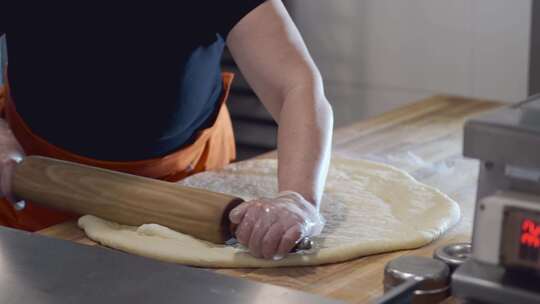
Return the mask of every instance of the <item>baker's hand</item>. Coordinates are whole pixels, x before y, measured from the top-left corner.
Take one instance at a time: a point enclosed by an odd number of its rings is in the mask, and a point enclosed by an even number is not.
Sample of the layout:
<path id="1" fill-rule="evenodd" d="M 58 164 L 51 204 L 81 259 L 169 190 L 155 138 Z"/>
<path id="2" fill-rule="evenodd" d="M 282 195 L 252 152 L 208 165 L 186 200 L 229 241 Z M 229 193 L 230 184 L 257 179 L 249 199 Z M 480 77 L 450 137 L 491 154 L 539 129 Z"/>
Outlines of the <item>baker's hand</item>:
<path id="1" fill-rule="evenodd" d="M 6 121 L 0 118 L 0 198 L 5 198 L 9 201 L 14 204 L 17 209 L 22 209 L 24 206 L 24 201 L 18 201 L 13 194 L 12 189 L 12 178 L 14 169 L 17 163 L 22 160 L 24 153 L 22 149 L 13 134 Z"/>
<path id="2" fill-rule="evenodd" d="M 315 206 L 304 199 L 300 194 L 290 191 L 280 193 L 276 198 L 263 198 L 245 202 L 241 204 L 231 211 L 229 216 L 232 223 L 237 224 L 236 235 L 237 240 L 243 245 L 249 248 L 251 254 L 256 257 L 270 259 L 281 259 L 304 237 L 320 234 L 324 226 L 324 220 Z"/>

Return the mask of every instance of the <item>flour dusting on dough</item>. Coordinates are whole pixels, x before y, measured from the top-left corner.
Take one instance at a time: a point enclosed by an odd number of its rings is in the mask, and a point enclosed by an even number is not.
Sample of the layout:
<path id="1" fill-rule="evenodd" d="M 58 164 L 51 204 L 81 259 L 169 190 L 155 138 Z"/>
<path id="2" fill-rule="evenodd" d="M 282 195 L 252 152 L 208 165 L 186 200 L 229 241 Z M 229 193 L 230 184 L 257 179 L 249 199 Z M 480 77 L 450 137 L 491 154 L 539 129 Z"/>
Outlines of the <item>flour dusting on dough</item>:
<path id="1" fill-rule="evenodd" d="M 322 234 L 315 239 L 317 247 L 308 254 L 292 254 L 280 261 L 272 261 L 254 258 L 240 248 L 209 243 L 155 224 L 146 224 L 137 228 L 115 224 L 92 216 L 85 216 L 79 219 L 79 224 L 90 238 L 106 246 L 129 252 L 167 261 L 203 267 L 274 267 L 323 264 L 343 261 L 366 255 L 402 249 L 410 249 L 422 246 L 436 239 L 459 220 L 459 207 L 453 200 L 436 189 L 418 182 L 405 172 L 387 165 L 359 160 L 333 159 L 321 208 L 327 223 Z M 185 179 L 180 184 L 239 196 L 247 200 L 259 197 L 273 197 L 277 191 L 277 163 L 274 159 L 244 161 L 233 164 L 220 171 L 204 172 Z"/>

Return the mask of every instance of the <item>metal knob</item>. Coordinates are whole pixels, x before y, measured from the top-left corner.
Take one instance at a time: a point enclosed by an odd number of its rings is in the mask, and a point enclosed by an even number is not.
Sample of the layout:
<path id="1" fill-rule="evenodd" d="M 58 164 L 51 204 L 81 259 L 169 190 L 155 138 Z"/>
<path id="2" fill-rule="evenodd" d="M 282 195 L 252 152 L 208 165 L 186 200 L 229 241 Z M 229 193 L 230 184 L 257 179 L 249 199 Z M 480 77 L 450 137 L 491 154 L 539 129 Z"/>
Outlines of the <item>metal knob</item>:
<path id="1" fill-rule="evenodd" d="M 445 263 L 431 258 L 414 256 L 402 256 L 387 263 L 384 272 L 384 285 L 385 295 L 376 303 L 411 303 L 415 304 L 434 303 L 442 301 L 449 296 L 450 272 L 449 268 Z"/>
<path id="2" fill-rule="evenodd" d="M 457 243 L 441 247 L 434 251 L 433 257 L 447 264 L 452 272 L 470 258 L 472 254 L 472 247 L 470 243 Z"/>

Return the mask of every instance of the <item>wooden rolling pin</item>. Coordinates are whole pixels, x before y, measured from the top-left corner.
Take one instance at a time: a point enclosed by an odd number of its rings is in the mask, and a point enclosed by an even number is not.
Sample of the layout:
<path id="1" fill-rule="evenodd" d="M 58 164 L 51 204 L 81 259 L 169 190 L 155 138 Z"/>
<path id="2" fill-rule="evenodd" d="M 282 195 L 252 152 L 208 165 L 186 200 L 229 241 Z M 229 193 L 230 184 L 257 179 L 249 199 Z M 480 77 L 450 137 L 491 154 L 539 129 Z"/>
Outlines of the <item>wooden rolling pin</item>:
<path id="1" fill-rule="evenodd" d="M 88 166 L 37 156 L 29 156 L 16 166 L 13 179 L 14 194 L 18 197 L 51 208 L 68 211 L 78 214 L 90 214 L 123 224 L 136 226 L 148 223 L 157 223 L 204 240 L 216 243 L 224 243 L 232 237 L 228 216 L 230 211 L 244 200 L 237 197 L 209 191 L 187 187 L 176 184 Z"/>

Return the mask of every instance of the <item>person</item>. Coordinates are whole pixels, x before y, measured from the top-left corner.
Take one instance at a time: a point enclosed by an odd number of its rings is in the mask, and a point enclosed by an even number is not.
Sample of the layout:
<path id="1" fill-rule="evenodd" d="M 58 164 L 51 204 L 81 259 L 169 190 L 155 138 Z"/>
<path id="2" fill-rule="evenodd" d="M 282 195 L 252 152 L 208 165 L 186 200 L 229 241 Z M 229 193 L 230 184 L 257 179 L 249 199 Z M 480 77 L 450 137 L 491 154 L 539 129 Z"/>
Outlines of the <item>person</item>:
<path id="1" fill-rule="evenodd" d="M 3 2 L 0 17 L 0 34 L 5 33 L 9 60 L 5 73 L 7 81 L 1 92 L 3 119 L 0 123 L 0 188 L 4 201 L 0 203 L 0 225 L 35 231 L 69 219 L 72 215 L 44 208 L 29 201 L 23 209 L 11 190 L 13 167 L 27 155 L 37 154 L 163 180 L 175 181 L 201 171 L 221 168 L 235 158 L 234 139 L 226 104 L 232 75 L 220 72 L 220 58 L 226 45 L 250 85 L 278 124 L 278 174 L 279 194 L 275 197 L 257 199 L 241 204 L 230 212 L 230 220 L 237 225 L 236 237 L 256 258 L 283 258 L 301 238 L 319 233 L 325 223 L 318 210 L 329 164 L 333 123 L 332 109 L 324 93 L 322 78 L 288 12 L 280 0 L 192 1 L 175 6 L 169 4 L 76 2 L 42 2 L 23 5 L 13 0 Z"/>

